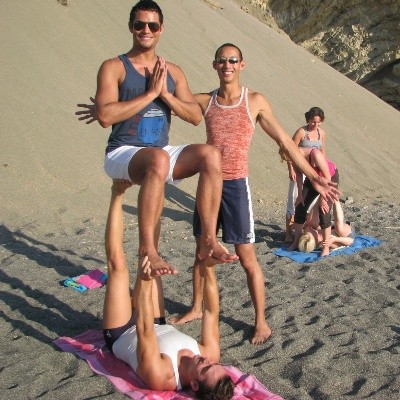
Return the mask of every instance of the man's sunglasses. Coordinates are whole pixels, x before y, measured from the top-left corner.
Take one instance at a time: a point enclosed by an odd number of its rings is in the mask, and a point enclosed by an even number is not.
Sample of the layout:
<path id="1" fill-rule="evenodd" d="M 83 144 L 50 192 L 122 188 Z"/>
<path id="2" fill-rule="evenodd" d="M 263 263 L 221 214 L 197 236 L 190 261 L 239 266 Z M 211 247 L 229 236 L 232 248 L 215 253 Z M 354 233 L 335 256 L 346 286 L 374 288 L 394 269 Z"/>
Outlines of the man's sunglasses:
<path id="1" fill-rule="evenodd" d="M 215 60 L 217 62 L 215 63 L 221 64 L 221 65 L 226 63 L 227 61 L 230 64 L 235 64 L 240 62 L 240 60 L 236 57 L 232 57 L 228 58 L 224 57 L 220 57 Z"/>
<path id="2" fill-rule="evenodd" d="M 150 31 L 154 33 L 159 31 L 160 29 L 160 24 L 157 22 L 147 22 L 139 21 L 135 21 L 134 20 L 133 25 L 134 30 L 139 31 L 144 30 L 147 24 L 150 30 Z"/>

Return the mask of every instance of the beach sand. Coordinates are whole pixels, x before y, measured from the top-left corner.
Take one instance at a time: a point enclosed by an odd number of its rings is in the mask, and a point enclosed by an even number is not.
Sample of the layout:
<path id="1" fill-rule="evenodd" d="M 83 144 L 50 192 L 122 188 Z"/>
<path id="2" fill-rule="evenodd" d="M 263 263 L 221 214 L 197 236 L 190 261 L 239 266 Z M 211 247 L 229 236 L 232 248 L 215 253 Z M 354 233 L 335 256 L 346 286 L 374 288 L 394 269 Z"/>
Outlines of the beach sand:
<path id="1" fill-rule="evenodd" d="M 254 315 L 243 269 L 237 263 L 218 267 L 221 296 L 221 344 L 224 363 L 230 363 L 255 376 L 271 390 L 288 399 L 398 399 L 400 387 L 399 368 L 400 307 L 399 220 L 400 179 L 398 174 L 400 147 L 398 136 L 400 113 L 291 42 L 286 35 L 276 33 L 245 12 L 234 1 L 213 1 L 219 8 L 199 0 L 160 0 L 166 23 L 159 53 L 184 69 L 193 92 L 210 91 L 219 84 L 210 64 L 217 46 L 231 41 L 242 48 L 248 66 L 242 74 L 242 84 L 266 94 L 280 123 L 291 136 L 304 122 L 304 112 L 316 105 L 326 110 L 327 154 L 340 169 L 342 197 L 353 197 L 354 203 L 344 205 L 346 218 L 355 224 L 357 233 L 381 239 L 383 245 L 346 256 L 329 257 L 312 264 L 299 264 L 271 253 L 282 245 L 287 184 L 286 166 L 280 162 L 275 144 L 257 127 L 250 156 L 250 183 L 253 193 L 257 255 L 266 277 L 267 299 L 266 315 L 274 333 L 269 341 L 260 347 L 249 344 Z M 104 231 L 111 184 L 101 168 L 108 131 L 95 124 L 86 126 L 75 118 L 76 103 L 86 102 L 95 91 L 97 70 L 103 60 L 129 50 L 131 43 L 127 22 L 132 1 L 68 1 L 68 8 L 53 0 L 41 3 L 5 0 L 0 3 L 1 49 L 3 61 L 0 67 L 2 120 L 1 175 L 0 366 L 0 397 L 6 399 L 124 399 L 105 378 L 94 375 L 85 362 L 56 349 L 51 342 L 59 336 L 73 336 L 89 329 L 100 329 L 105 287 L 81 293 L 60 285 L 63 280 L 97 268 L 105 272 Z M 167 187 L 162 229 L 161 253 L 180 270 L 177 277 L 164 277 L 167 315 L 186 312 L 191 302 L 191 269 L 195 245 L 190 226 L 197 178 L 190 178 L 177 187 Z M 125 248 L 133 272 L 137 247 L 137 187 L 128 190 L 125 201 Z M 200 143 L 205 141 L 204 123 L 197 128 L 175 119 L 171 133 L 171 143 Z M 183 330 L 198 338 L 199 320 L 182 326 Z"/>

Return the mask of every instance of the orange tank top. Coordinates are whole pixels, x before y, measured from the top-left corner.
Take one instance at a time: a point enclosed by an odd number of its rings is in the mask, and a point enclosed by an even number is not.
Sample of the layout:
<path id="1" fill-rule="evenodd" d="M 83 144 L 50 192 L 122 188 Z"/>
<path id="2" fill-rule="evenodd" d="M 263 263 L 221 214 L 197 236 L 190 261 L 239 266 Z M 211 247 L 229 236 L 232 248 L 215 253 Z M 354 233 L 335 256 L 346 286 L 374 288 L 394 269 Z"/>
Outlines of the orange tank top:
<path id="1" fill-rule="evenodd" d="M 223 180 L 230 180 L 248 177 L 248 157 L 249 149 L 254 132 L 255 124 L 251 116 L 248 105 L 248 89 L 243 87 L 239 102 L 235 105 L 226 106 L 218 104 L 217 98 L 218 88 L 213 93 L 204 114 L 207 134 L 207 143 L 215 146 L 220 149 L 222 156 L 222 162 Z"/>

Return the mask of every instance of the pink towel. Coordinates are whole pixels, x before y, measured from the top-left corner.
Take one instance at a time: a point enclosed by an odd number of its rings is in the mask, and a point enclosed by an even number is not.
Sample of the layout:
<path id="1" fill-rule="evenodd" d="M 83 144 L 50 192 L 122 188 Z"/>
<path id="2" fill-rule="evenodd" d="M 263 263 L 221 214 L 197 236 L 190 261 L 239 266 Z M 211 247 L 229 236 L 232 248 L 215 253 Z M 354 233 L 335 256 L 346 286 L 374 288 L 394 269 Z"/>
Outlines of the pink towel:
<path id="1" fill-rule="evenodd" d="M 102 286 L 106 283 L 107 277 L 107 275 L 100 270 L 98 269 L 94 269 L 87 273 L 79 276 L 75 278 L 75 281 L 80 284 L 85 286 L 86 288 L 91 289 L 97 288 Z"/>
<path id="2" fill-rule="evenodd" d="M 195 398 L 193 393 L 190 389 L 178 391 L 153 391 L 146 389 L 143 383 L 129 365 L 118 359 L 105 347 L 102 331 L 90 330 L 74 338 L 64 337 L 57 338 L 53 343 L 64 351 L 72 353 L 87 361 L 91 369 L 96 373 L 107 377 L 117 389 L 131 398 L 137 400 L 147 399 L 150 400 L 163 400 L 170 399 L 174 400 L 191 399 Z M 258 381 L 254 376 L 244 373 L 232 366 L 224 366 L 227 372 L 232 378 L 236 385 L 233 400 L 245 399 L 260 400 L 284 400 L 282 397 L 271 392 Z"/>

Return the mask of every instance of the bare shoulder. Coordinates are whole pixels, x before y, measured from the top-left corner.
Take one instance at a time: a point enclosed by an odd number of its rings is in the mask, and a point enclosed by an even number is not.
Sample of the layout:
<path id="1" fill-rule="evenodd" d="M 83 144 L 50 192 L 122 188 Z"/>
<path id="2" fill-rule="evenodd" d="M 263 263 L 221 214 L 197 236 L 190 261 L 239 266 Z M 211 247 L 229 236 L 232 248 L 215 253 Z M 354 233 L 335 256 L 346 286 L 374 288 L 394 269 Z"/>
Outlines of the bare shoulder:
<path id="1" fill-rule="evenodd" d="M 305 132 L 304 127 L 301 127 L 297 129 L 295 133 L 293 138 L 298 137 L 296 136 L 300 136 L 303 137 Z"/>
<path id="2" fill-rule="evenodd" d="M 185 78 L 185 76 L 184 72 L 181 67 L 180 67 L 176 64 L 169 62 L 167 62 L 167 65 L 169 73 L 171 74 L 175 81 L 180 79 L 181 78 Z"/>
<path id="3" fill-rule="evenodd" d="M 269 102 L 266 96 L 259 92 L 254 91 L 250 89 L 249 89 L 248 93 L 248 97 L 250 106 L 255 105 L 253 106 L 259 105 L 261 109 L 266 107 L 267 105 L 269 108 Z"/>
<path id="4" fill-rule="evenodd" d="M 101 68 L 105 68 L 110 69 L 119 68 L 123 66 L 123 64 L 119 57 L 113 57 L 115 58 L 108 59 L 102 62 Z"/>
<path id="5" fill-rule="evenodd" d="M 248 96 L 249 109 L 255 121 L 259 121 L 263 118 L 270 118 L 272 115 L 272 110 L 269 102 L 265 95 L 259 92 L 254 91 L 249 89 Z"/>
<path id="6" fill-rule="evenodd" d="M 111 75 L 119 78 L 121 76 L 125 73 L 125 70 L 122 61 L 117 57 L 109 59 L 108 59 L 104 61 L 103 62 L 100 67 L 99 71 L 100 75 L 105 76 L 111 76 Z"/>
<path id="7" fill-rule="evenodd" d="M 212 92 L 208 93 L 199 93 L 194 95 L 195 98 L 197 103 L 199 104 L 202 109 L 203 113 L 207 107 L 212 95 Z"/>

